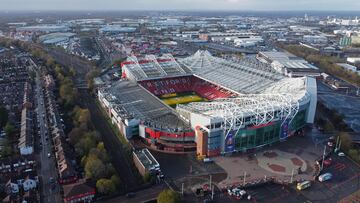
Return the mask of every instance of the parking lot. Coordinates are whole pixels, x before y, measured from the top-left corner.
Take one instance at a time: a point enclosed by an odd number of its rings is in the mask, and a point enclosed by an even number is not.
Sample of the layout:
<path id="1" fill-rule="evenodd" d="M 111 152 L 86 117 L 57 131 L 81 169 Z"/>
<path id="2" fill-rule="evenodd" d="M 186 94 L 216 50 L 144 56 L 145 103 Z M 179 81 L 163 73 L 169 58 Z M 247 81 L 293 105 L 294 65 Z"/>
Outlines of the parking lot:
<path id="1" fill-rule="evenodd" d="M 352 161 L 346 157 L 340 157 L 335 154 L 331 155 L 332 162 L 330 166 L 324 168 L 321 174 L 329 172 L 334 176 L 331 180 L 322 183 L 317 180 L 309 189 L 299 192 L 306 198 L 313 202 L 324 202 L 330 200 L 336 202 L 350 195 L 358 190 L 360 186 L 360 170 L 359 166 Z"/>

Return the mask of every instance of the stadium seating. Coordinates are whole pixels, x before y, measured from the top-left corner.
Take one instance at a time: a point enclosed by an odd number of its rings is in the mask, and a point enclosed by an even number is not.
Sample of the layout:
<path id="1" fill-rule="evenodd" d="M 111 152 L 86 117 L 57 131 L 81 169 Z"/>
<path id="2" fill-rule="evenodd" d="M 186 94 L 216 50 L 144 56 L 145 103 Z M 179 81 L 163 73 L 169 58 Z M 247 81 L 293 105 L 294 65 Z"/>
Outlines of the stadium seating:
<path id="1" fill-rule="evenodd" d="M 153 94 L 157 96 L 161 96 L 162 95 L 175 93 L 186 92 L 191 90 L 191 84 L 190 77 L 178 77 L 176 78 L 168 78 L 156 80 L 142 81 L 140 83 L 141 85 Z"/>
<path id="2" fill-rule="evenodd" d="M 213 100 L 219 98 L 226 98 L 232 95 L 232 92 L 230 92 L 218 86 L 203 80 L 196 77 L 192 77 L 193 82 L 192 91 L 193 91 L 200 95 L 200 96 L 209 100 Z"/>
<path id="3" fill-rule="evenodd" d="M 196 92 L 200 96 L 209 100 L 213 100 L 219 98 L 226 98 L 231 96 L 235 93 L 233 93 L 209 82 L 203 80 L 194 76 L 186 76 L 188 77 L 183 77 L 169 78 L 154 80 L 142 81 L 138 82 L 145 88 L 153 94 L 159 96 L 167 94 L 187 92 Z"/>

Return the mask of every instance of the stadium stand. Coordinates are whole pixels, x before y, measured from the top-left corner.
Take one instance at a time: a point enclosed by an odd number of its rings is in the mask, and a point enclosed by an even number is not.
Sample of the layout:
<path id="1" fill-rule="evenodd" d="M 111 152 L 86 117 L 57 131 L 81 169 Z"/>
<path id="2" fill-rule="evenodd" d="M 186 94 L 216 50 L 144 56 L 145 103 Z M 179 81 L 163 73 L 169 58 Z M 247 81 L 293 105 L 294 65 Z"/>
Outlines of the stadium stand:
<path id="1" fill-rule="evenodd" d="M 225 98 L 236 95 L 236 94 L 219 86 L 206 81 L 199 78 L 195 76 L 186 76 L 184 77 L 166 78 L 162 79 L 143 81 L 139 81 L 139 85 L 140 84 L 154 95 L 158 96 L 176 93 L 189 92 L 194 92 L 206 99 L 211 100 L 219 98 Z"/>

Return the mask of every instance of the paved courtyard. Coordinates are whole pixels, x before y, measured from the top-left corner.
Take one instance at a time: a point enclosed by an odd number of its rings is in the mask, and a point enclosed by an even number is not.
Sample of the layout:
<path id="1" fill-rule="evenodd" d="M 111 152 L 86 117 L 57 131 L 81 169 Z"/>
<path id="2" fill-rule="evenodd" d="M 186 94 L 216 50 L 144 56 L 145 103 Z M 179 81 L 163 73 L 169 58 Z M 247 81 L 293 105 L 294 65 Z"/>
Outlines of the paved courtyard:
<path id="1" fill-rule="evenodd" d="M 257 157 L 258 164 L 261 168 L 273 173 L 280 175 L 290 175 L 295 173 L 303 172 L 307 171 L 308 167 L 307 163 L 301 158 L 295 154 L 291 153 L 284 152 L 279 150 L 270 150 L 272 151 L 267 151 L 259 153 Z"/>
<path id="2" fill-rule="evenodd" d="M 274 177 L 281 181 L 290 182 L 293 175 L 293 181 L 300 180 L 305 180 L 312 179 L 313 174 L 315 171 L 314 165 L 317 158 L 321 157 L 323 149 L 315 146 L 310 137 L 290 137 L 287 141 L 274 144 L 273 146 L 266 147 L 250 155 L 246 154 L 239 154 L 228 157 L 218 157 L 214 158 L 214 161 L 227 172 L 227 178 L 218 183 L 220 187 L 224 187 L 235 184 L 244 183 L 244 175 L 246 183 L 265 178 Z"/>

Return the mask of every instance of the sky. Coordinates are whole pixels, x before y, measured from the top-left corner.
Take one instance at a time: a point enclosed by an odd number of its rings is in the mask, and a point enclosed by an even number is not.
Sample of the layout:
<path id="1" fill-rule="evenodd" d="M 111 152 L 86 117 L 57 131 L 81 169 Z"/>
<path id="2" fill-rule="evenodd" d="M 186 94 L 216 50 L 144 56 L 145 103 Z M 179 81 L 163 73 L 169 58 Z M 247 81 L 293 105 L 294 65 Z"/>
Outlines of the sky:
<path id="1" fill-rule="evenodd" d="M 254 10 L 339 10 L 343 11 L 348 10 L 360 10 L 360 0 L 0 0 L 0 10 L 10 11 L 13 10 L 229 10 L 233 11 Z"/>

